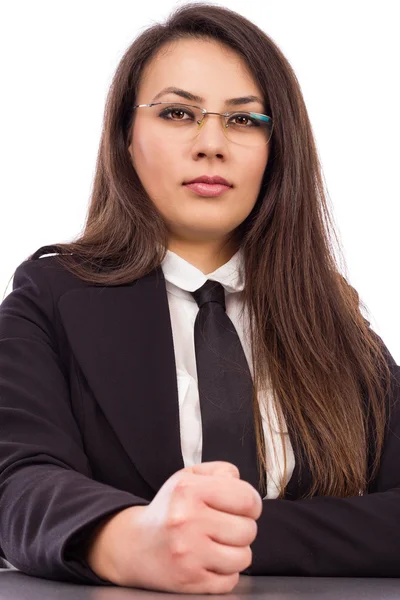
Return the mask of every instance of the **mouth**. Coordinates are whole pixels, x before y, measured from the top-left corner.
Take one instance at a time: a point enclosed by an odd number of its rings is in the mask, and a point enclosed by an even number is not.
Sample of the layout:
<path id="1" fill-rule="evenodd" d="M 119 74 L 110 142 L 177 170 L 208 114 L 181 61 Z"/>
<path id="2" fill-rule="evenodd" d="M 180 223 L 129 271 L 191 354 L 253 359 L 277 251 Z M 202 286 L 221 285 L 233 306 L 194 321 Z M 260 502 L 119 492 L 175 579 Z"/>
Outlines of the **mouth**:
<path id="1" fill-rule="evenodd" d="M 193 183 L 184 184 L 184 188 L 185 187 L 189 189 L 196 194 L 201 196 L 210 197 L 214 197 L 219 196 L 224 193 L 231 189 L 231 186 L 220 184 L 209 184 L 202 182 L 195 182 Z"/>

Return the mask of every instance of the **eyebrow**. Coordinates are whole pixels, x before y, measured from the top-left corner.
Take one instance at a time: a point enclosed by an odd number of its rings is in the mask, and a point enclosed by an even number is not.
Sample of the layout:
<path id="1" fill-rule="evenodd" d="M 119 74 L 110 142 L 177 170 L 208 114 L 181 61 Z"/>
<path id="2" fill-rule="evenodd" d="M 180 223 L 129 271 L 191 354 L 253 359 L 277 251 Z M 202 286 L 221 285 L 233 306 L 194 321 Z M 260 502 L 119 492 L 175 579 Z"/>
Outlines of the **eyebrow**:
<path id="1" fill-rule="evenodd" d="M 179 88 L 173 86 L 169 86 L 160 91 L 153 99 L 152 102 L 153 102 L 165 94 L 172 93 L 182 97 L 187 100 L 201 103 L 205 102 L 205 99 L 192 93 Z M 233 106 L 239 106 L 243 104 L 247 104 L 253 102 L 258 102 L 263 106 L 263 102 L 260 97 L 253 95 L 227 99 L 225 102 L 226 105 Z"/>

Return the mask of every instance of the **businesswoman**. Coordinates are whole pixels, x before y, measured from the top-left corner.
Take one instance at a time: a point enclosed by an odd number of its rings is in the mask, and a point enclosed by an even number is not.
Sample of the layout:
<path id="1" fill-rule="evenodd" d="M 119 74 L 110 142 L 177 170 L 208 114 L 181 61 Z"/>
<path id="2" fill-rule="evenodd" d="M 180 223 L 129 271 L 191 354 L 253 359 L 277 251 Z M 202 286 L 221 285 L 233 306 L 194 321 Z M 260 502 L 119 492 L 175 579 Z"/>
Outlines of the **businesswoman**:
<path id="1" fill-rule="evenodd" d="M 165 23 L 152 25 L 133 42 L 119 64 L 108 97 L 91 201 L 83 234 L 71 243 L 44 245 L 16 268 L 12 290 L 0 308 L 0 556 L 30 575 L 84 583 L 128 585 L 176 592 L 221 593 L 233 589 L 240 573 L 259 575 L 400 576 L 400 456 L 399 369 L 392 356 L 361 313 L 359 295 L 340 272 L 332 252 L 332 231 L 312 129 L 296 77 L 280 50 L 265 33 L 239 14 L 215 5 L 189 4 L 176 9 Z"/>

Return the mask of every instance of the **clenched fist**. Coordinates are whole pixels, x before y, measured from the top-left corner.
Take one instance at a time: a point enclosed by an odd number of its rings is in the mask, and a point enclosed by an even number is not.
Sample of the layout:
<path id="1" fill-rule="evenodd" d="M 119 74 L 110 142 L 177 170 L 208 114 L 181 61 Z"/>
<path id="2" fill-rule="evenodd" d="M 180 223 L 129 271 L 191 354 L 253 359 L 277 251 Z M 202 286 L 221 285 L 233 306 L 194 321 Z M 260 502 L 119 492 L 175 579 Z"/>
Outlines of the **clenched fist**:
<path id="1" fill-rule="evenodd" d="M 131 507 L 121 511 L 107 520 L 97 532 L 90 545 L 87 560 L 93 571 L 103 578 L 118 585 L 178 593 L 206 593 L 218 594 L 231 592 L 238 582 L 240 573 L 252 563 L 251 543 L 255 540 L 257 533 L 256 521 L 262 513 L 262 500 L 257 490 L 247 482 L 242 480 L 236 466 L 228 462 L 216 461 L 195 465 L 178 471 L 167 480 L 149 505 Z"/>

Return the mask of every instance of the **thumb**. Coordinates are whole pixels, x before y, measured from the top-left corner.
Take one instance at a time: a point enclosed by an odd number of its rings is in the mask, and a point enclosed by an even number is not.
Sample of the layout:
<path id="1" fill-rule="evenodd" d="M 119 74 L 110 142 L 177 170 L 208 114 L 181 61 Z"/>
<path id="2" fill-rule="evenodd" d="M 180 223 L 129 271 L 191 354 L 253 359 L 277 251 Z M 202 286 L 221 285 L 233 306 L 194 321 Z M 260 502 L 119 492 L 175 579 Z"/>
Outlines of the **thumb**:
<path id="1" fill-rule="evenodd" d="M 232 476 L 240 479 L 240 474 L 239 470 L 235 464 L 224 461 L 210 461 L 197 464 L 193 465 L 188 468 L 192 473 L 201 475 L 205 475 Z"/>

